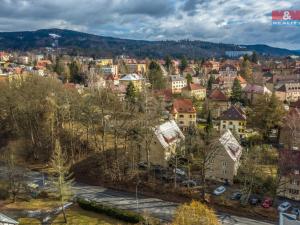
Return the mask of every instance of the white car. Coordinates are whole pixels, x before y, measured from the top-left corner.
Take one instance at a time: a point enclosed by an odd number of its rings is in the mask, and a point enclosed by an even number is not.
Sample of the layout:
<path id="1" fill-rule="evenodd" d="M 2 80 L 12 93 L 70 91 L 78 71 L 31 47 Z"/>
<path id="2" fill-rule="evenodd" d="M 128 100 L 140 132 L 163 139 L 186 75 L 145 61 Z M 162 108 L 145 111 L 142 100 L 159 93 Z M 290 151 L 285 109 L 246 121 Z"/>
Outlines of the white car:
<path id="1" fill-rule="evenodd" d="M 287 202 L 285 202 L 281 203 L 278 207 L 278 211 L 282 212 L 286 212 L 290 207 L 291 209 L 292 204 L 291 206 L 291 203 Z"/>
<path id="2" fill-rule="evenodd" d="M 173 171 L 178 175 L 185 176 L 186 175 L 185 171 L 182 170 L 178 168 L 177 168 Z"/>
<path id="3" fill-rule="evenodd" d="M 223 186 L 221 186 L 217 188 L 213 191 L 214 196 L 215 195 L 219 195 L 223 194 L 226 190 L 227 189 Z"/>

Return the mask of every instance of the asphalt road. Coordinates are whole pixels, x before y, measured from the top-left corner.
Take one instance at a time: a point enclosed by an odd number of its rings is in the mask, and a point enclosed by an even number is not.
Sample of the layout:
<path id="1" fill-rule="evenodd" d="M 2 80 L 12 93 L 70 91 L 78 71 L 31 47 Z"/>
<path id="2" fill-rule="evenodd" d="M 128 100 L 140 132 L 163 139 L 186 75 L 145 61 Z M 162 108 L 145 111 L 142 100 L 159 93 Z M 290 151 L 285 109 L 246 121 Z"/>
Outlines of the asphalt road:
<path id="1" fill-rule="evenodd" d="M 143 212 L 155 217 L 163 221 L 171 221 L 175 212 L 176 208 L 178 204 L 171 202 L 165 201 L 160 199 L 142 196 L 138 195 L 136 198 L 136 194 L 119 191 L 109 189 L 98 186 L 84 185 L 86 184 L 76 183 L 73 189 L 75 195 L 81 197 L 98 202 L 110 204 L 121 209 L 131 210 L 137 212 Z M 219 219 L 222 224 L 234 225 L 272 225 L 272 223 L 241 217 L 230 215 L 222 214 L 218 214 Z M 41 173 L 37 172 L 27 171 L 26 176 L 29 182 L 33 182 L 42 186 L 44 182 L 45 178 Z M 5 168 L 0 167 L 0 179 L 5 177 Z"/>

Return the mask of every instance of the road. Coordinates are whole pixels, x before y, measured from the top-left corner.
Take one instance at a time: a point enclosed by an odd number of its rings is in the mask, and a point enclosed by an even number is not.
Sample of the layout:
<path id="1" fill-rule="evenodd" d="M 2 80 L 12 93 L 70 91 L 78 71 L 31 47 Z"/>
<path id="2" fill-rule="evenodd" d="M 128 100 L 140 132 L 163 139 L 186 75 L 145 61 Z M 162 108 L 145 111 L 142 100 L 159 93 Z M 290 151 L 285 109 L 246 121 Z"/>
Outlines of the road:
<path id="1" fill-rule="evenodd" d="M 76 183 L 73 188 L 74 194 L 79 197 L 81 197 L 98 202 L 109 204 L 119 208 L 133 211 L 138 212 L 143 212 L 155 217 L 163 221 L 171 221 L 176 209 L 178 205 L 177 203 L 170 202 L 155 198 L 143 196 L 138 195 L 137 199 L 135 194 L 126 192 L 113 190 L 98 186 L 93 186 L 80 183 Z M 235 225 L 274 225 L 271 223 L 265 222 L 247 218 L 230 215 L 222 214 L 217 214 L 222 224 Z M 44 178 L 41 174 L 42 173 L 29 171 L 26 174 L 27 179 L 37 184 L 42 185 Z M 0 167 L 0 178 L 4 176 L 6 170 Z"/>

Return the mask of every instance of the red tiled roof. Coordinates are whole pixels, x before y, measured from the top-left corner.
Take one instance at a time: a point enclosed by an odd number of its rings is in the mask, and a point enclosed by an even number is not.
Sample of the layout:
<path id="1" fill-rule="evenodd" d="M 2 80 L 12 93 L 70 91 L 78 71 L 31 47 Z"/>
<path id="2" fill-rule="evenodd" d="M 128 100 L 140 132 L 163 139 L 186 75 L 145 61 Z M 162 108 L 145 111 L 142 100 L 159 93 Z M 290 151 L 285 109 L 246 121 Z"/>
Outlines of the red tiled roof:
<path id="1" fill-rule="evenodd" d="M 190 83 L 185 87 L 184 86 L 183 90 L 193 90 L 206 89 L 204 87 L 199 84 Z"/>
<path id="2" fill-rule="evenodd" d="M 209 99 L 219 101 L 228 101 L 228 97 L 220 90 L 218 89 L 214 89 L 209 96 Z"/>
<path id="3" fill-rule="evenodd" d="M 164 101 L 168 101 L 167 102 L 172 100 L 172 91 L 169 89 L 166 89 L 162 90 L 154 90 L 153 93 L 155 96 L 159 96 L 164 98 Z"/>
<path id="4" fill-rule="evenodd" d="M 236 78 L 240 81 L 240 84 L 245 84 L 248 82 L 241 76 L 239 74 Z"/>
<path id="5" fill-rule="evenodd" d="M 192 100 L 188 99 L 175 99 L 173 103 L 172 111 L 170 112 L 174 113 L 178 113 L 176 112 L 183 113 L 195 113 L 196 111 L 193 105 Z"/>

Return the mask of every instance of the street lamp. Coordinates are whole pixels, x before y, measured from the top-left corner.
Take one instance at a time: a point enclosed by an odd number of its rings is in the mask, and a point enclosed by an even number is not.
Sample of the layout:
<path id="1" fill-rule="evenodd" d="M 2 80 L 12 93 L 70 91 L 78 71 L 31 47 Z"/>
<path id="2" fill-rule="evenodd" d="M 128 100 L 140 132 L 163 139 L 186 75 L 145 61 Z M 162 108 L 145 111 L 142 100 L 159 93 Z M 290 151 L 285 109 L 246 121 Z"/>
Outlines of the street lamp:
<path id="1" fill-rule="evenodd" d="M 137 211 L 139 211 L 139 207 L 138 194 L 138 185 L 141 183 L 139 179 L 136 185 L 136 201 Z"/>

